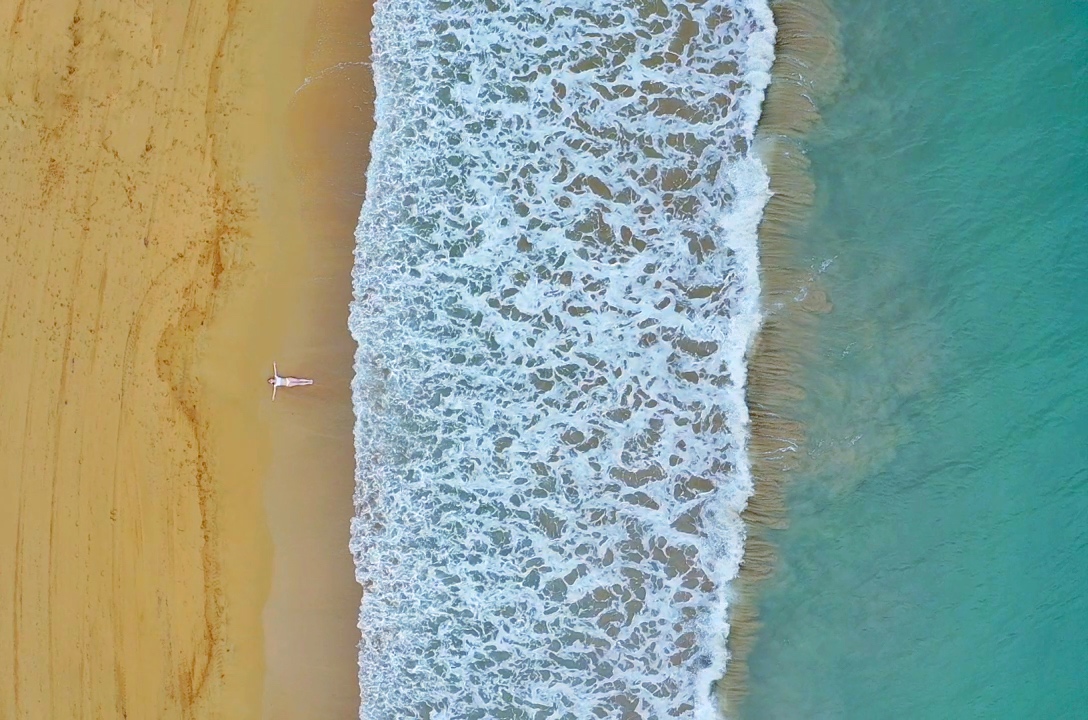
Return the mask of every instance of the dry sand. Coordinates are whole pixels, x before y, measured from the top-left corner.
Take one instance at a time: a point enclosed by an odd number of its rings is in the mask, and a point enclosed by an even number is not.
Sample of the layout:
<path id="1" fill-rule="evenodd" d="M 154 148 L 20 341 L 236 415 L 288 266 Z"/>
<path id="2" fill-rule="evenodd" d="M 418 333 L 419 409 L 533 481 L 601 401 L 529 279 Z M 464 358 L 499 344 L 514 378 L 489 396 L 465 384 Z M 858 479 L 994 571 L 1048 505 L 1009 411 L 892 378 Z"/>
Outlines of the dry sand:
<path id="1" fill-rule="evenodd" d="M 370 89 L 362 64 L 322 73 L 327 66 L 363 60 L 366 10 L 338 0 L 51 0 L 0 0 L 0 546 L 0 718 L 348 718 L 357 712 L 354 654 L 359 593 L 346 547 L 351 491 L 350 341 L 345 328 L 352 228 L 361 197 Z M 283 370 L 318 378 L 314 389 L 285 392 L 273 407 L 263 380 L 274 356 Z"/>

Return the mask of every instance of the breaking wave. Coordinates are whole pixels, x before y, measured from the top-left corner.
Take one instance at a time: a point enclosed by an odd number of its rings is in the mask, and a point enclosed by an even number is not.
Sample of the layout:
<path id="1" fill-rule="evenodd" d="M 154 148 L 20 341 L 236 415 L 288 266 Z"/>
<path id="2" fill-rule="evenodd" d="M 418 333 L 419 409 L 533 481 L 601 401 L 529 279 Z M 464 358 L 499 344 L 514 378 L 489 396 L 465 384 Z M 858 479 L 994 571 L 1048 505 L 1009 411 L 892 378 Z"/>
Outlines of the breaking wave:
<path id="1" fill-rule="evenodd" d="M 757 228 L 769 195 L 767 171 L 750 150 L 774 54 L 774 25 L 765 0 L 613 2 L 609 1 L 384 0 L 376 7 L 373 41 L 378 114 L 366 198 L 358 229 L 350 328 L 359 345 L 354 386 L 358 475 L 352 548 L 365 594 L 360 616 L 362 718 L 712 718 L 718 715 L 714 685 L 726 669 L 729 589 L 743 554 L 744 527 L 739 515 L 753 490 L 746 450 L 749 421 L 745 400 L 746 354 L 760 323 Z"/>

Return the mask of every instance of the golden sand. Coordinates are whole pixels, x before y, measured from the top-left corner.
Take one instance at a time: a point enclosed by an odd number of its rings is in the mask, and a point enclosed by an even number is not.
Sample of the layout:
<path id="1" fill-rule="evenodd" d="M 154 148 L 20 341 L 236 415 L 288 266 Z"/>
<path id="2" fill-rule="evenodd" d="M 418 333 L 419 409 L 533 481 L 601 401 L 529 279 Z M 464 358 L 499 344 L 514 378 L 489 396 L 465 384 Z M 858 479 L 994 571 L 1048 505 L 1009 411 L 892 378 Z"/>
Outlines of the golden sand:
<path id="1" fill-rule="evenodd" d="M 354 662 L 358 600 L 347 544 L 351 493 L 350 344 L 346 327 L 352 225 L 361 200 L 363 167 L 321 162 L 341 131 L 352 133 L 335 158 L 365 161 L 366 66 L 318 76 L 324 68 L 365 58 L 366 11 L 328 0 L 1 1 L 0 6 L 0 566 L 0 718 L 160 718 L 353 717 L 358 704 Z M 275 355 L 285 371 L 317 377 L 312 394 L 289 390 L 273 407 L 263 380 Z"/>

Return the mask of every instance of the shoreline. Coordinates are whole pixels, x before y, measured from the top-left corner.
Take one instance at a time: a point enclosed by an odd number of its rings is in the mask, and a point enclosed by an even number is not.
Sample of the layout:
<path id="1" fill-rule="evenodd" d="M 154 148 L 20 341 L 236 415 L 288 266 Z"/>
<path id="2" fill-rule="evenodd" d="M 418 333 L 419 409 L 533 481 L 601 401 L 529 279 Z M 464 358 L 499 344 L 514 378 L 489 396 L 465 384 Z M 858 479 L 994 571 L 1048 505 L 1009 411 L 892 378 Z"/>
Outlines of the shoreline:
<path id="1" fill-rule="evenodd" d="M 338 36 L 342 52 L 359 24 L 340 24 L 347 3 L 329 0 L 264 4 L 210 0 L 199 5 L 165 2 L 152 9 L 117 3 L 85 9 L 72 2 L 0 11 L 10 39 L 0 73 L 0 147 L 8 160 L 0 176 L 0 218 L 6 228 L 0 272 L 0 372 L 19 381 L 5 387 L 0 419 L 10 431 L 0 438 L 0 566 L 14 570 L 0 575 L 0 665 L 12 668 L 0 683 L 0 716 L 270 717 L 289 701 L 325 714 L 359 706 L 353 656 L 341 674 L 324 672 L 344 664 L 314 620 L 336 625 L 337 640 L 353 654 L 359 593 L 347 547 L 353 480 L 350 408 L 351 341 L 346 328 L 354 218 L 337 246 L 331 228 L 344 212 L 312 201 L 333 179 L 363 177 L 326 165 L 309 136 L 340 153 L 336 132 L 359 134 L 358 127 L 330 127 L 316 105 L 299 105 L 295 90 L 324 65 Z M 264 379 L 274 358 L 285 371 L 318 376 L 313 394 L 285 394 L 271 407 Z M 298 574 L 309 558 L 290 551 L 303 546 L 311 555 L 341 552 L 340 565 Z M 282 676 L 308 671 L 307 685 L 282 683 Z M 343 523 L 320 514 L 331 502 L 342 509 Z M 347 181 L 330 193 L 341 200 L 358 188 Z M 321 285 L 321 268 L 341 275 Z M 288 349 L 311 342 L 310 356 Z M 319 242 L 312 228 L 328 220 Z M 366 26 L 367 7 L 352 14 Z"/>
<path id="2" fill-rule="evenodd" d="M 747 534 L 740 570 L 733 582 L 733 597 L 729 606 L 728 664 L 725 675 L 718 683 L 718 695 L 723 714 L 732 715 L 740 709 L 747 691 L 747 658 L 759 634 L 758 586 L 773 573 L 777 560 L 770 532 L 784 527 L 787 521 L 786 490 L 787 477 L 798 466 L 797 452 L 804 444 L 805 428 L 791 416 L 798 400 L 805 395 L 798 375 L 820 315 L 831 311 L 832 305 L 814 277 L 797 263 L 793 238 L 800 232 L 812 206 L 815 191 L 802 139 L 820 123 L 819 104 L 836 89 L 841 69 L 839 65 L 836 20 L 825 0 L 769 0 L 776 27 L 775 58 L 756 133 L 755 149 L 768 170 L 771 194 L 758 230 L 763 322 L 749 355 L 747 399 L 751 421 L 748 451 L 755 488 L 742 515 Z"/>

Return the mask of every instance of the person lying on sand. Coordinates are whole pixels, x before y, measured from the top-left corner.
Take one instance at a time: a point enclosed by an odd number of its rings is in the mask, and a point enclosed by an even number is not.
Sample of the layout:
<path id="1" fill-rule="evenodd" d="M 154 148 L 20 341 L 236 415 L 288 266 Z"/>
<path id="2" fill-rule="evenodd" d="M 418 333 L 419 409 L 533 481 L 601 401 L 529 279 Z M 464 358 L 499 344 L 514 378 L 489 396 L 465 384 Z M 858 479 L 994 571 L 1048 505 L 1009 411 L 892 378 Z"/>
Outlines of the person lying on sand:
<path id="1" fill-rule="evenodd" d="M 276 392 L 279 387 L 294 387 L 311 385 L 315 382 L 311 379 L 279 375 L 276 363 L 274 361 L 273 366 L 274 372 L 273 377 L 268 379 L 268 383 L 273 386 L 272 400 L 274 401 L 276 396 Z"/>

